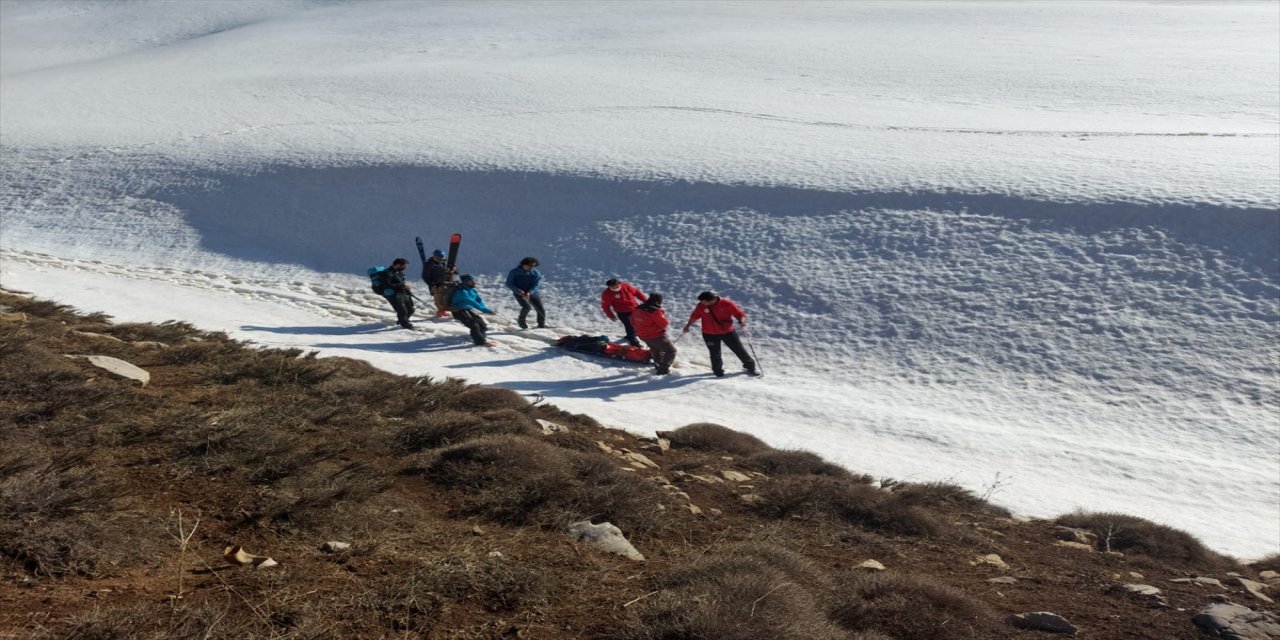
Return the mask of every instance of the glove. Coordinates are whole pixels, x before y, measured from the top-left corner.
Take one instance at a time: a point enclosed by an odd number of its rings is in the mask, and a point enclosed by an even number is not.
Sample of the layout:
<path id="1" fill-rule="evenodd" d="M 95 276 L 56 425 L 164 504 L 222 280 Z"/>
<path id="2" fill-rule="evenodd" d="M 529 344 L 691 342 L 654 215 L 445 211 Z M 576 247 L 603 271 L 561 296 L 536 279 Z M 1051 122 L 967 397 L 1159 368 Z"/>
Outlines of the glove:
<path id="1" fill-rule="evenodd" d="M 617 317 L 612 313 L 606 314 L 610 321 L 617 321 Z"/>

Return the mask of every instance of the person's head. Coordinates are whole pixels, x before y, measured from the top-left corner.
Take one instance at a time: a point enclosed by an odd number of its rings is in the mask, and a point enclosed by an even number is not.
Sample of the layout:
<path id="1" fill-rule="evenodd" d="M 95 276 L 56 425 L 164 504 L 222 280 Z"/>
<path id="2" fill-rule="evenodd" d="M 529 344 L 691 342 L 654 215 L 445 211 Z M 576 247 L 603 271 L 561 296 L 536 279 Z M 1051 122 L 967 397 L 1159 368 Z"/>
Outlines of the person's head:
<path id="1" fill-rule="evenodd" d="M 659 293 L 650 293 L 645 303 L 646 304 L 651 307 L 658 308 L 662 306 L 663 299 L 663 295 Z"/>
<path id="2" fill-rule="evenodd" d="M 445 258 L 446 255 L 444 251 L 439 249 L 433 251 L 432 255 L 434 258 L 441 259 Z"/>
<path id="3" fill-rule="evenodd" d="M 713 291 L 703 291 L 696 297 L 703 305 L 709 306 L 718 300 L 719 300 L 719 296 Z"/>
<path id="4" fill-rule="evenodd" d="M 398 271 L 404 271 L 407 267 L 409 263 L 407 259 L 403 258 L 396 258 L 391 264 L 391 268 Z"/>
<path id="5" fill-rule="evenodd" d="M 459 282 L 460 286 L 467 287 L 475 287 L 476 281 L 474 277 L 470 275 L 461 275 Z"/>
<path id="6" fill-rule="evenodd" d="M 539 261 L 533 257 L 525 257 L 520 261 L 519 266 L 527 270 L 531 270 L 539 265 Z"/>
<path id="7" fill-rule="evenodd" d="M 606 287 L 612 290 L 616 291 L 621 288 L 621 284 L 619 279 L 615 278 L 611 278 L 606 281 Z"/>

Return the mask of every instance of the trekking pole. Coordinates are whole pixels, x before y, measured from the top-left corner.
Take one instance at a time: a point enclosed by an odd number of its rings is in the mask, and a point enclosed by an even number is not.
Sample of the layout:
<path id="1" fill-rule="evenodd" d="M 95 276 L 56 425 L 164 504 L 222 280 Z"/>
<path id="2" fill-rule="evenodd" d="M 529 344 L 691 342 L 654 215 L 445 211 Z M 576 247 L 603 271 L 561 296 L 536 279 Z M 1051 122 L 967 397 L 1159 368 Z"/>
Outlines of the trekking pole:
<path id="1" fill-rule="evenodd" d="M 756 370 L 760 376 L 764 376 L 763 368 L 755 351 L 753 341 L 752 341 L 750 332 L 743 326 L 743 333 L 747 340 L 748 346 L 751 352 L 752 357 L 756 364 Z"/>

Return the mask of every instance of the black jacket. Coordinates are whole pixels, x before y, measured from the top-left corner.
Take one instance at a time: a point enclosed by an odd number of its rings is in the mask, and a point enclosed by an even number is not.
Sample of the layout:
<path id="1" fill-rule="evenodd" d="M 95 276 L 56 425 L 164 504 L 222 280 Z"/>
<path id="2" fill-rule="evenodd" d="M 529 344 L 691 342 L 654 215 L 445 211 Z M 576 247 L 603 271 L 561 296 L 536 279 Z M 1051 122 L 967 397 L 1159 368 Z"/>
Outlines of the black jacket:
<path id="1" fill-rule="evenodd" d="M 432 288 L 449 283 L 452 278 L 452 273 L 443 259 L 433 257 L 424 264 L 422 272 L 422 278 L 427 285 Z"/>

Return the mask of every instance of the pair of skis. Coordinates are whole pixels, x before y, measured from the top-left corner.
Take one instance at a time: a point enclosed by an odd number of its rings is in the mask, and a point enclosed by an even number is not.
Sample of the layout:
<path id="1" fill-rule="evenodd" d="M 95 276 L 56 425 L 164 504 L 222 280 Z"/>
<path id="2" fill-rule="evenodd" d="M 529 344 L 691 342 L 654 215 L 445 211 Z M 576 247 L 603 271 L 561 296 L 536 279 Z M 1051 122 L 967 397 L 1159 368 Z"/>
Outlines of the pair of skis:
<path id="1" fill-rule="evenodd" d="M 451 270 L 455 267 L 458 252 L 462 236 L 460 233 L 453 233 L 450 238 L 450 242 L 446 261 L 447 267 Z M 423 241 L 420 237 L 415 237 L 415 242 L 420 258 L 424 265 L 427 261 L 427 257 Z"/>

